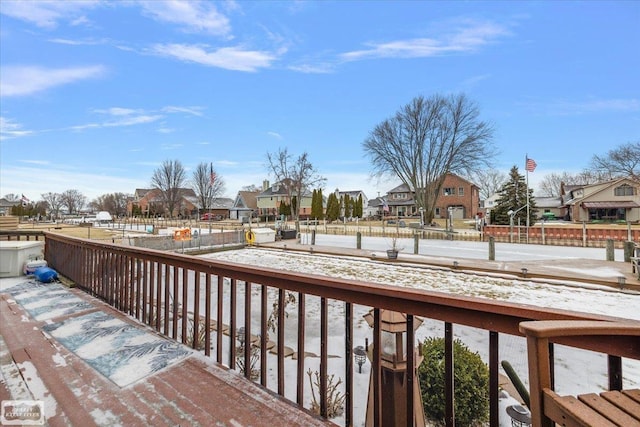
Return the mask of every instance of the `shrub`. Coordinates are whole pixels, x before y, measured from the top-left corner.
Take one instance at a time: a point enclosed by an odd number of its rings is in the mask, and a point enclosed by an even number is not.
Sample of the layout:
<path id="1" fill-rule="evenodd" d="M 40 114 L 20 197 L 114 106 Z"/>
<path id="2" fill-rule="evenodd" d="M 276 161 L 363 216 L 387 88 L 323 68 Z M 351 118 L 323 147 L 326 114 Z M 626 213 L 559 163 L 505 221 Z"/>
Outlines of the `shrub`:
<path id="1" fill-rule="evenodd" d="M 471 351 L 459 340 L 454 340 L 454 402 L 455 426 L 473 426 L 488 420 L 489 408 L 489 369 L 478 354 Z M 429 419 L 435 422 L 444 424 L 445 418 L 445 399 L 444 376 L 445 367 L 443 338 L 427 338 L 422 345 L 422 352 L 424 359 L 418 368 L 418 372 L 425 415 Z"/>

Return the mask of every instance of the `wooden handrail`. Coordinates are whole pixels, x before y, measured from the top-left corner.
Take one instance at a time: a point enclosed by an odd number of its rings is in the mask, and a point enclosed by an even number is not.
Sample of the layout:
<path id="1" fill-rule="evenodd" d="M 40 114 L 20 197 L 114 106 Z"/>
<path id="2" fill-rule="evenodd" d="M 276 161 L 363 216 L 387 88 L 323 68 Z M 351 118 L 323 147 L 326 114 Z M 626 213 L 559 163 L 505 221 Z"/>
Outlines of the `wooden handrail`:
<path id="1" fill-rule="evenodd" d="M 217 306 L 217 325 L 222 328 L 222 299 L 218 296 L 228 291 L 231 298 L 230 304 L 224 306 L 224 314 L 229 317 L 229 340 L 234 343 L 238 320 L 235 312 L 237 291 L 245 295 L 253 289 L 287 291 L 303 296 L 313 296 L 438 320 L 452 324 L 470 326 L 485 330 L 493 336 L 489 350 L 498 365 L 498 333 L 523 336 L 519 326 L 522 322 L 537 320 L 624 322 L 624 319 L 492 300 L 402 287 L 252 266 L 180 254 L 65 236 L 55 233 L 46 233 L 45 257 L 53 268 L 85 290 L 170 337 L 185 342 L 185 334 L 177 331 L 178 306 L 183 308 L 182 317 L 185 318 L 186 300 L 200 300 L 196 293 L 192 293 L 185 297 L 185 287 L 178 292 L 178 284 L 188 283 L 196 277 L 210 289 L 206 293 L 205 314 L 199 312 L 193 316 L 195 323 Z M 627 357 L 640 357 L 640 343 L 633 339 L 631 344 L 598 335 L 554 337 L 555 342 L 604 353 Z M 284 341 L 278 335 L 278 393 L 284 394 L 281 386 L 284 348 L 280 347 Z M 497 420 L 497 365 L 494 369 L 496 387 L 491 395 L 492 419 Z M 205 322 L 197 326 L 205 328 L 206 354 L 212 342 L 209 325 L 212 319 L 205 318 Z M 221 334 L 217 334 L 215 358 L 219 363 L 226 363 L 222 350 Z M 235 346 L 230 346 L 228 367 L 235 369 Z M 326 349 L 322 352 L 320 374 L 326 378 Z M 304 322 L 299 322 L 298 339 L 304 343 Z M 352 343 L 345 341 L 345 356 L 351 358 Z M 260 337 L 266 337 L 265 321 L 261 321 Z M 381 368 L 377 365 L 371 367 L 375 378 Z M 216 296 L 211 295 L 211 286 L 217 282 Z M 304 372 L 304 365 L 298 364 L 298 376 Z M 266 375 L 266 369 L 261 360 L 261 375 Z M 326 316 L 321 316 L 320 321 L 326 327 Z M 278 325 L 286 321 L 279 316 Z M 299 390 L 297 399 L 302 400 L 302 394 Z M 628 321 L 639 327 L 640 322 Z M 189 292 L 200 288 L 191 286 Z M 174 300 L 170 301 L 170 289 Z"/>
<path id="2" fill-rule="evenodd" d="M 527 347 L 529 371 L 531 420 L 533 427 L 553 427 L 556 422 L 568 423 L 562 425 L 589 425 L 595 419 L 602 420 L 601 415 L 591 413 L 590 409 L 569 411 L 563 406 L 567 400 L 553 392 L 552 374 L 553 370 L 553 361 L 550 357 L 550 343 L 561 337 L 590 337 L 605 340 L 615 343 L 614 348 L 627 347 L 631 349 L 640 347 L 640 323 L 631 321 L 597 321 L 561 320 L 559 321 L 529 321 L 520 323 L 520 330 L 527 336 Z M 580 408 L 578 401 L 569 396 L 572 407 Z M 640 359 L 640 354 L 632 350 L 627 354 L 636 359 Z M 609 352 L 610 362 L 612 352 Z M 613 354 L 621 352 L 615 350 Z M 586 417 L 581 422 L 581 417 Z"/>

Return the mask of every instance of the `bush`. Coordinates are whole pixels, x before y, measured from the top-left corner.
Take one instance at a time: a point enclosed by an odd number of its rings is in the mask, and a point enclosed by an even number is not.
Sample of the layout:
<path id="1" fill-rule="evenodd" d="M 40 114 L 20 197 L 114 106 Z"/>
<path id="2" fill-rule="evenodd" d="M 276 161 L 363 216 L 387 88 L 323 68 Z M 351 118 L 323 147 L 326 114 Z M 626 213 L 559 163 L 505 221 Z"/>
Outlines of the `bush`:
<path id="1" fill-rule="evenodd" d="M 473 426 L 487 421 L 489 413 L 489 370 L 482 360 L 478 353 L 474 353 L 459 340 L 454 340 L 454 402 L 455 426 Z M 444 426 L 445 416 L 445 400 L 444 377 L 445 366 L 444 353 L 444 338 L 427 338 L 422 345 L 422 352 L 424 359 L 418 369 L 418 373 L 425 415 L 429 419 Z"/>

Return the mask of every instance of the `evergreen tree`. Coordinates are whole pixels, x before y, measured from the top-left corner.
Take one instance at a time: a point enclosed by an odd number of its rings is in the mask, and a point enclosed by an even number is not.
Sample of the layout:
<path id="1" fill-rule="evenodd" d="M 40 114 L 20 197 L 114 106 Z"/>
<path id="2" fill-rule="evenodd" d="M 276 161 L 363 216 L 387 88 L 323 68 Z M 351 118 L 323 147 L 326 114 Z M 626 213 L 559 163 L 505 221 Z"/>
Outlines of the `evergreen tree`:
<path id="1" fill-rule="evenodd" d="M 345 193 L 343 201 L 344 211 L 344 217 L 348 218 L 352 216 L 352 205 L 350 195 L 346 194 Z"/>
<path id="2" fill-rule="evenodd" d="M 327 201 L 326 216 L 330 221 L 334 221 L 338 219 L 340 215 L 340 204 L 335 193 L 331 193 L 328 197 Z"/>
<path id="3" fill-rule="evenodd" d="M 314 188 L 312 196 L 311 213 L 311 218 L 322 219 L 323 217 L 322 189 L 315 190 Z"/>
<path id="4" fill-rule="evenodd" d="M 519 219 L 521 225 L 526 225 L 526 214 L 527 196 L 529 201 L 530 225 L 534 224 L 537 212 L 534 198 L 533 197 L 533 189 L 529 188 L 528 195 L 525 177 L 519 173 L 517 166 L 513 166 L 509 173 L 508 179 L 499 192 L 500 196 L 496 202 L 496 206 L 491 212 L 492 224 L 510 225 L 510 219 L 509 211 L 517 212 L 514 216 L 514 224 L 517 225 Z"/>
<path id="5" fill-rule="evenodd" d="M 278 208 L 278 212 L 280 216 L 281 215 L 290 216 L 291 214 L 291 205 L 290 205 L 283 201 L 284 202 L 281 202 Z"/>
<path id="6" fill-rule="evenodd" d="M 363 201 L 362 194 L 359 194 L 358 198 L 356 202 L 356 212 L 354 216 L 358 217 L 359 218 L 363 218 Z"/>
<path id="7" fill-rule="evenodd" d="M 318 213 L 316 217 L 318 219 L 324 219 L 325 215 L 324 213 L 324 209 L 323 198 L 322 189 L 320 188 L 317 193 L 318 193 L 317 198 Z"/>

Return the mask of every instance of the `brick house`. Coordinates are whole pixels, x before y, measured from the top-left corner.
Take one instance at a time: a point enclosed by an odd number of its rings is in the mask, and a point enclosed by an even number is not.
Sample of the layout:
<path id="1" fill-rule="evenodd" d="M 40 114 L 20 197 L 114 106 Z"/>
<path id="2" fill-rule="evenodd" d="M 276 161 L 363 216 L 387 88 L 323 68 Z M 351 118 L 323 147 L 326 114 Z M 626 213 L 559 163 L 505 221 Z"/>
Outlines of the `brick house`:
<path id="1" fill-rule="evenodd" d="M 478 186 L 463 178 L 449 172 L 445 177 L 443 184 L 435 204 L 434 213 L 434 218 L 449 218 L 448 212 L 450 208 L 453 219 L 471 219 L 476 217 L 479 213 L 479 207 L 480 199 Z M 415 202 L 415 195 L 406 184 L 402 184 L 387 192 L 386 199 L 389 209 L 389 216 L 418 216 L 419 212 Z"/>
<path id="2" fill-rule="evenodd" d="M 181 197 L 173 213 L 168 213 L 162 194 L 162 190 L 155 188 L 153 189 L 136 189 L 132 200 L 127 203 L 127 210 L 129 215 L 132 215 L 135 207 L 139 214 L 143 216 L 189 217 L 198 214 L 199 205 L 198 198 L 193 189 L 186 188 L 180 189 L 181 193 Z"/>

